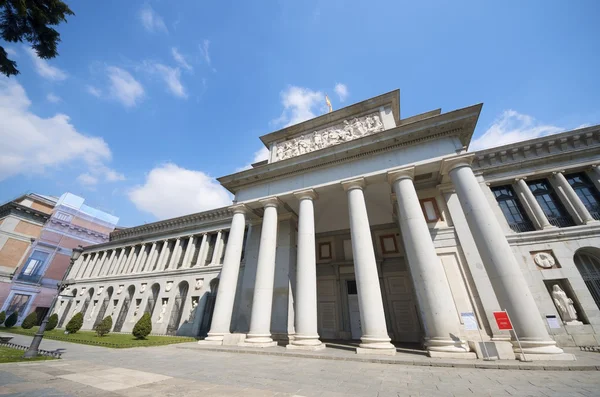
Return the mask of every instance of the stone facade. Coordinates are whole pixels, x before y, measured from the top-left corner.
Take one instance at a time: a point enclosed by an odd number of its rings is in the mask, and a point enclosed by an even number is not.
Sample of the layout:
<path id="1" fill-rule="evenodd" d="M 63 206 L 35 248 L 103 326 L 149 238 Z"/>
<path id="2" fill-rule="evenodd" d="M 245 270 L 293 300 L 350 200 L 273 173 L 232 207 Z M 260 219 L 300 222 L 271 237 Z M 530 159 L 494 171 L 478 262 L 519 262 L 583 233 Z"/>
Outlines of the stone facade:
<path id="1" fill-rule="evenodd" d="M 560 346 L 597 345 L 600 341 L 600 172 L 597 165 L 600 154 L 600 125 L 472 153 L 467 151 L 482 105 L 442 113 L 438 110 L 404 119 L 400 118 L 398 90 L 260 137 L 271 152 L 269 161 L 218 180 L 236 196 L 233 206 L 114 232 L 110 242 L 87 248 L 69 275 L 71 287 L 57 309 L 65 320 L 83 308 L 102 307 L 85 316 L 84 328 L 89 329 L 107 313 L 112 313 L 116 331 L 128 332 L 143 310 L 151 312 L 154 333 L 200 336 L 205 344 L 240 344 L 260 348 L 283 342 L 291 349 L 324 349 L 323 339 L 360 340 L 357 354 L 395 354 L 394 342 L 421 343 L 432 357 L 474 358 L 482 355 L 482 342 L 498 358 L 572 359 Z M 499 330 L 492 312 L 506 309 L 522 343 L 520 349 L 511 333 Z M 329 139 L 345 129 L 349 139 Z"/>

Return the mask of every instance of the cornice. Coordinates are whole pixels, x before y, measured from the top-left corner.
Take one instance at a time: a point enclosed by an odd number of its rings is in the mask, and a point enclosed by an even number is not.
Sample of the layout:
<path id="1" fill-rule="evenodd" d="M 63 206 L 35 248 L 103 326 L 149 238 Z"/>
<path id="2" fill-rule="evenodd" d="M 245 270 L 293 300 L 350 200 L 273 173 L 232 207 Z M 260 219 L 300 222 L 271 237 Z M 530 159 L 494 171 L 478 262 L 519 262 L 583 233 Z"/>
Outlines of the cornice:
<path id="1" fill-rule="evenodd" d="M 547 243 L 568 240 L 579 239 L 587 237 L 600 237 L 600 223 L 593 223 L 586 225 L 581 225 L 563 228 L 549 228 L 547 229 L 521 233 L 512 233 L 505 236 L 510 245 L 526 245 L 534 243 Z"/>
<path id="2" fill-rule="evenodd" d="M 93 243 L 103 243 L 109 241 L 109 235 L 102 233 L 86 228 L 80 226 L 76 226 L 68 222 L 61 221 L 56 218 L 52 217 L 46 225 L 46 227 L 50 230 L 54 229 L 58 232 L 65 234 L 71 237 L 78 238 L 84 238 L 89 240 Z"/>
<path id="3" fill-rule="evenodd" d="M 15 215 L 25 219 L 31 220 L 42 223 L 42 225 L 46 223 L 50 217 L 50 215 L 38 210 L 34 209 L 30 207 L 24 206 L 13 201 L 12 201 L 0 206 L 0 219 L 10 215 Z"/>
<path id="4" fill-rule="evenodd" d="M 115 282 L 122 283 L 128 280 L 151 279 L 157 277 L 163 278 L 166 277 L 170 277 L 192 275 L 198 275 L 218 272 L 222 268 L 222 264 L 217 265 L 211 265 L 181 269 L 173 269 L 155 272 L 132 274 L 122 274 L 111 276 L 97 277 L 93 278 L 77 279 L 70 283 L 70 286 L 75 285 L 106 282 L 105 283 Z"/>
<path id="5" fill-rule="evenodd" d="M 472 169 L 488 174 L 498 171 L 506 171 L 512 168 L 520 168 L 526 163 L 532 165 L 541 162 L 546 162 L 550 160 L 554 162 L 562 158 L 570 159 L 575 158 L 579 159 L 582 153 L 591 151 L 591 156 L 600 156 L 600 125 L 589 127 L 526 141 L 479 151 L 471 153 L 475 156 Z"/>

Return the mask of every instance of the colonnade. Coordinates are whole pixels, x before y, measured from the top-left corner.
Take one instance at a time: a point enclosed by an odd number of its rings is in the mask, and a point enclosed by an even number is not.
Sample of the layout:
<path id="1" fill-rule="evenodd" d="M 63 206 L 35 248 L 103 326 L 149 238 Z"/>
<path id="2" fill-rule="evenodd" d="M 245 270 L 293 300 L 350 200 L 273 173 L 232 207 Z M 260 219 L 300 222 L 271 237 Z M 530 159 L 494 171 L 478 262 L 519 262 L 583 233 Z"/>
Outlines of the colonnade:
<path id="1" fill-rule="evenodd" d="M 500 304 L 509 311 L 526 353 L 555 354 L 562 353 L 548 334 L 514 255 L 470 166 L 472 155 L 451 158 L 443 162 L 442 169 L 451 179 Z M 425 330 L 425 342 L 430 355 L 435 356 L 449 355 L 470 358 L 474 356 L 459 337 L 460 326 L 450 289 L 440 260 L 437 256 L 426 221 L 422 213 L 414 184 L 414 168 L 409 167 L 386 174 L 396 195 L 400 228 Z M 376 261 L 364 195 L 365 181 L 362 177 L 340 183 L 348 195 L 350 228 L 362 332 L 361 343 L 356 353 L 396 354 L 388 334 Z M 308 189 L 294 193 L 299 202 L 295 324 L 296 333 L 287 348 L 316 350 L 323 348 L 317 329 L 317 302 L 314 209 L 314 201 L 319 198 L 314 190 Z M 280 203 L 276 196 L 260 201 L 264 209 L 249 333 L 243 344 L 260 347 L 274 345 L 270 330 L 278 220 L 277 211 Z M 245 218 L 248 209 L 242 204 L 233 207 L 234 213 L 229 241 L 223 265 L 211 329 L 203 343 L 221 344 L 229 333 L 240 264 Z"/>
<path id="2" fill-rule="evenodd" d="M 195 235 L 183 236 L 172 239 L 168 239 L 109 249 L 102 251 L 92 252 L 84 254 L 74 266 L 68 278 L 82 279 L 131 274 L 149 273 L 177 269 L 183 269 L 221 263 L 221 258 L 226 247 L 228 230 L 219 230 L 214 232 Z"/>

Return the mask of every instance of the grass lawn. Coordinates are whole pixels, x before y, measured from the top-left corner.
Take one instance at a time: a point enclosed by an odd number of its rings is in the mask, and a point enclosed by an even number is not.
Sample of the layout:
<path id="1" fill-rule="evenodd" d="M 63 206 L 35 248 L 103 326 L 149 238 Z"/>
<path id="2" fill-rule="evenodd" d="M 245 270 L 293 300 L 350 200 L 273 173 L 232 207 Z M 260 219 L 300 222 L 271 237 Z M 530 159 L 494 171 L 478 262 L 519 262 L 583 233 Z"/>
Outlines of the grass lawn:
<path id="1" fill-rule="evenodd" d="M 0 346 L 0 363 L 5 363 L 26 361 L 30 361 L 49 360 L 54 359 L 53 357 L 39 356 L 35 358 L 27 359 L 23 358 L 25 351 L 8 347 Z"/>
<path id="2" fill-rule="evenodd" d="M 115 348 L 124 348 L 148 346 L 154 346 L 195 341 L 195 338 L 187 337 L 181 337 L 159 336 L 150 335 L 144 340 L 136 340 L 132 334 L 122 334 L 110 333 L 102 337 L 98 337 L 94 331 L 78 331 L 77 333 L 65 335 L 63 329 L 55 329 L 44 333 L 44 338 L 83 344 L 94 345 Z M 30 329 L 24 329 L 20 327 L 7 328 L 1 327 L 0 331 L 5 332 L 23 335 L 34 336 L 37 331 L 38 327 L 34 327 Z"/>

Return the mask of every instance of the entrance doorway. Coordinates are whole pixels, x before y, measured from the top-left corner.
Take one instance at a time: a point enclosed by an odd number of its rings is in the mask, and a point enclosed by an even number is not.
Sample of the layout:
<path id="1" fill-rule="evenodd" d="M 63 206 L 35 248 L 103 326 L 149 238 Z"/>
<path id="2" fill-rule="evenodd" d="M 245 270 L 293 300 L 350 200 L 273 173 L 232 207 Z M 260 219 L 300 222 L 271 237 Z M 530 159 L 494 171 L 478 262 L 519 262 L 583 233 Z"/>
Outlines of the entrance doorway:
<path id="1" fill-rule="evenodd" d="M 353 340 L 359 340 L 362 334 L 361 325 L 360 313 L 358 299 L 356 280 L 347 280 L 348 306 L 349 315 L 351 332 L 351 336 Z"/>

